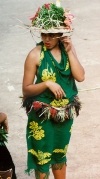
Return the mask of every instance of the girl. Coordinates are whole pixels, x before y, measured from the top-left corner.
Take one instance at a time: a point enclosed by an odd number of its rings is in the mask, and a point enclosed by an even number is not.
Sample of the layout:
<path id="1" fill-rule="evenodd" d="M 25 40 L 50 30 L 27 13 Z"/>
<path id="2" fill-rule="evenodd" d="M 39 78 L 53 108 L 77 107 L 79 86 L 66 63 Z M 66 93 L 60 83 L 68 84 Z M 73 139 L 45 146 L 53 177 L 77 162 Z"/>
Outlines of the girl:
<path id="1" fill-rule="evenodd" d="M 48 28 L 44 29 L 44 26 L 40 27 L 39 25 L 39 30 L 41 33 L 41 37 L 42 41 L 33 49 L 29 53 L 26 59 L 24 68 L 23 87 L 23 95 L 24 97 L 23 102 L 23 106 L 26 107 L 26 111 L 28 115 L 27 131 L 26 134 L 28 151 L 27 172 L 35 170 L 35 175 L 36 179 L 48 179 L 49 175 L 49 168 L 52 167 L 52 171 L 55 179 L 66 179 L 66 155 L 71 134 L 73 121 L 73 113 L 79 114 L 79 110 L 81 107 L 81 105 L 77 95 L 78 91 L 76 86 L 75 81 L 82 82 L 84 79 L 84 70 L 78 59 L 73 45 L 71 39 L 67 36 L 62 37 L 63 30 L 69 30 L 64 26 L 57 29 L 56 27 Z M 42 6 L 42 7 L 32 21 L 33 29 L 36 23 L 36 30 L 37 26 L 36 20 L 39 22 L 40 14 L 45 10 L 49 13 L 54 8 L 56 9 L 59 15 L 62 9 L 53 4 L 47 4 Z M 46 18 L 47 14 L 43 16 L 45 16 L 45 21 L 49 19 Z M 52 15 L 52 22 L 54 19 Z M 62 12 L 63 17 L 64 12 Z M 36 81 L 34 80 L 36 76 Z"/>

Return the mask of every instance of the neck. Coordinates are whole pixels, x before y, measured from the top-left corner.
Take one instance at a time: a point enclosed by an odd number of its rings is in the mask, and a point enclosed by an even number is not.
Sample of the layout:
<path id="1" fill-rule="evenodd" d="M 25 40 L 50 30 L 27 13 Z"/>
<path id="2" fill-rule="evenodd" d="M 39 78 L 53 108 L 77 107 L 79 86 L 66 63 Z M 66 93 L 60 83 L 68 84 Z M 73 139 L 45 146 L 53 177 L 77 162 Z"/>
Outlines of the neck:
<path id="1" fill-rule="evenodd" d="M 56 52 L 61 51 L 59 45 L 59 43 L 58 43 L 51 49 L 49 50 L 52 52 Z"/>
<path id="2" fill-rule="evenodd" d="M 51 49 L 50 50 L 51 53 L 57 62 L 60 63 L 61 61 L 61 50 L 59 46 L 59 44 L 57 45 Z"/>

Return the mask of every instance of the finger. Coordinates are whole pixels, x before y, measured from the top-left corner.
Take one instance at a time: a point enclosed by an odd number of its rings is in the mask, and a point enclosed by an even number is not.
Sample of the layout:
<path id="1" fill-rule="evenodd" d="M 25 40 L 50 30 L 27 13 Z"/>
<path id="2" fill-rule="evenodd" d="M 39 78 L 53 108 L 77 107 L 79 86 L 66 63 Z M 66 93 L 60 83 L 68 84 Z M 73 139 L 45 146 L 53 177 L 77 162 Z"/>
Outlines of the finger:
<path id="1" fill-rule="evenodd" d="M 65 37 L 61 37 L 60 40 L 63 40 L 61 41 L 66 40 L 67 40 L 71 39 L 70 35 L 69 37 L 67 36 L 63 36 Z"/>
<path id="2" fill-rule="evenodd" d="M 68 40 L 66 39 L 62 41 L 63 43 L 67 44 L 71 44 L 71 42 L 69 38 Z"/>
<path id="3" fill-rule="evenodd" d="M 58 99 L 63 99 L 61 98 L 66 97 L 66 95 L 63 90 L 60 90 L 57 94 Z"/>
<path id="4" fill-rule="evenodd" d="M 65 93 L 62 88 L 59 90 L 59 92 L 62 99 L 63 97 L 65 94 Z"/>
<path id="5" fill-rule="evenodd" d="M 56 100 L 57 98 L 57 92 L 54 93 Z"/>
<path id="6" fill-rule="evenodd" d="M 62 98 L 62 94 L 61 91 L 57 90 L 55 93 L 56 100 L 57 99 L 61 99 Z"/>
<path id="7" fill-rule="evenodd" d="M 61 89 L 62 95 L 62 97 L 66 97 L 66 95 L 63 89 Z"/>
<path id="8" fill-rule="evenodd" d="M 67 94 L 63 93 L 63 97 L 66 97 L 66 95 Z"/>
<path id="9" fill-rule="evenodd" d="M 62 97 L 61 93 L 57 92 L 57 98 L 58 100 L 62 98 Z"/>
<path id="10" fill-rule="evenodd" d="M 58 93 L 57 95 L 57 99 L 62 99 L 62 94 Z"/>

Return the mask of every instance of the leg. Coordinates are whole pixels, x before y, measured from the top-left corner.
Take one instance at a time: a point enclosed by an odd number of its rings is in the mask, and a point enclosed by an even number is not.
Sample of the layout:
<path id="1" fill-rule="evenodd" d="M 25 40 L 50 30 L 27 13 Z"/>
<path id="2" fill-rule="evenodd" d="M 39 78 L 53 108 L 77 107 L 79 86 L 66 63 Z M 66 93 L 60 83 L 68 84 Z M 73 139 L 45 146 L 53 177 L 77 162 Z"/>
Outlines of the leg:
<path id="1" fill-rule="evenodd" d="M 63 122 L 65 123 L 57 124 L 58 130 L 56 127 L 56 131 L 55 136 L 57 137 L 54 137 L 55 141 L 54 140 L 55 146 L 55 150 L 54 148 L 52 156 L 53 160 L 53 163 L 56 163 L 52 165 L 52 169 L 54 176 L 55 179 L 66 179 L 66 160 L 67 162 L 66 156 L 69 143 L 71 135 L 72 129 L 73 119 L 70 119 L 70 120 Z"/>
<path id="2" fill-rule="evenodd" d="M 36 170 L 35 173 L 35 175 L 36 179 L 49 179 L 49 172 L 45 173 L 42 173 Z"/>
<path id="3" fill-rule="evenodd" d="M 58 164 L 53 164 L 52 167 L 52 171 L 55 179 L 66 179 L 66 164 L 65 163 L 62 163 Z"/>

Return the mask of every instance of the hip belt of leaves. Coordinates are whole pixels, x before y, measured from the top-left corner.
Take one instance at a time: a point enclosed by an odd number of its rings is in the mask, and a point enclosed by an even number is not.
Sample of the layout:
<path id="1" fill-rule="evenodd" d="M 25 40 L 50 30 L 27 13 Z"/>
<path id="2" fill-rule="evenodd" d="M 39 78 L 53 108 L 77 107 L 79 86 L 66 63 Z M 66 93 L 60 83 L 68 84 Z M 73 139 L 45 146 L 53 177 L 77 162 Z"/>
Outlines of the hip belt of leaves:
<path id="1" fill-rule="evenodd" d="M 81 108 L 81 102 L 80 102 L 78 97 L 76 96 L 72 102 L 67 105 L 63 107 L 56 107 L 52 106 L 49 104 L 38 101 L 34 101 L 32 105 L 32 106 L 40 118 L 44 120 L 42 121 L 49 119 L 51 119 L 55 121 L 56 122 L 62 122 L 68 119 L 70 119 L 74 118 L 74 113 L 77 117 L 79 115 L 79 111 Z"/>

